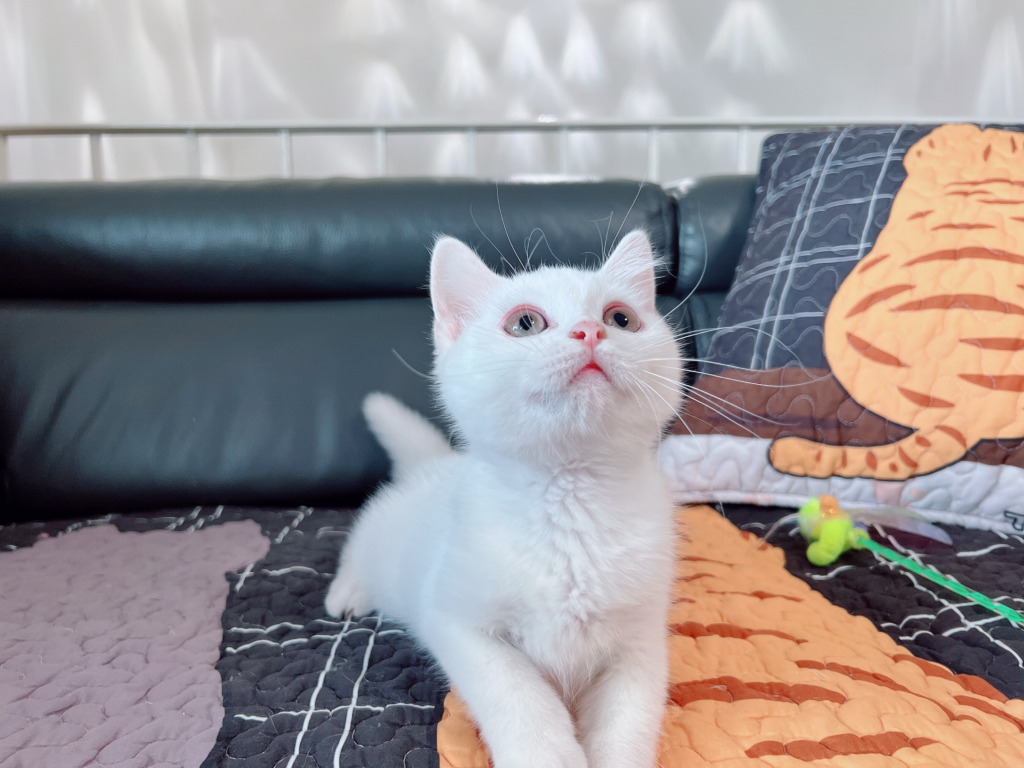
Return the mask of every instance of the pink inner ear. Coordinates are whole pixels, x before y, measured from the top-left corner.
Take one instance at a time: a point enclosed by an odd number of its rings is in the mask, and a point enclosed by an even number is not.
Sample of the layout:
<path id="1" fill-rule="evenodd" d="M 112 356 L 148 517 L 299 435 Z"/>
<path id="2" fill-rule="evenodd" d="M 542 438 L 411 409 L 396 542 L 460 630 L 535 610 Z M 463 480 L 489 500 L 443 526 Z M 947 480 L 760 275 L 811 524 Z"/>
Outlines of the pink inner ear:
<path id="1" fill-rule="evenodd" d="M 655 307 L 656 292 L 655 263 L 651 245 L 646 233 L 641 230 L 633 230 L 623 237 L 608 259 L 603 268 L 611 273 L 615 279 L 627 284 L 632 293 L 641 301 L 644 309 L 653 311 Z"/>
<path id="2" fill-rule="evenodd" d="M 436 348 L 446 348 L 456 341 L 461 334 L 466 322 L 460 322 L 460 314 L 453 312 L 438 312 L 435 308 L 435 316 L 433 326 L 433 335 Z"/>
<path id="3" fill-rule="evenodd" d="M 502 279 L 492 272 L 468 246 L 454 238 L 444 237 L 437 242 L 432 255 L 430 289 L 434 315 L 434 340 L 438 349 L 446 348 L 460 336 L 466 325 L 477 314 L 482 303 L 498 285 Z"/>

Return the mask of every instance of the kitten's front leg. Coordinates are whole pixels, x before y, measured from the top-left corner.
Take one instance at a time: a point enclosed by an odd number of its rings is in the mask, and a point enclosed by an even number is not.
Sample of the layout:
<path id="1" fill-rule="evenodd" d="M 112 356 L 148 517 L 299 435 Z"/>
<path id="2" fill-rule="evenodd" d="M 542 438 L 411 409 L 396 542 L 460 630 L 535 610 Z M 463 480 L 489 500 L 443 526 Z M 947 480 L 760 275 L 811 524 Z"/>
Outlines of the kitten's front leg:
<path id="1" fill-rule="evenodd" d="M 589 768 L 583 749 L 577 740 L 571 716 L 558 694 L 524 653 L 507 642 L 471 627 L 459 626 L 451 616 L 433 616 L 426 623 L 431 630 L 420 633 L 448 676 L 453 686 L 465 701 L 490 751 L 494 768 Z"/>
<path id="2" fill-rule="evenodd" d="M 661 726 L 666 704 L 668 676 L 667 643 L 662 624 L 658 623 L 650 632 L 636 637 L 613 661 L 581 695 L 578 710 L 579 727 L 590 768 L 652 768 L 656 763 Z"/>

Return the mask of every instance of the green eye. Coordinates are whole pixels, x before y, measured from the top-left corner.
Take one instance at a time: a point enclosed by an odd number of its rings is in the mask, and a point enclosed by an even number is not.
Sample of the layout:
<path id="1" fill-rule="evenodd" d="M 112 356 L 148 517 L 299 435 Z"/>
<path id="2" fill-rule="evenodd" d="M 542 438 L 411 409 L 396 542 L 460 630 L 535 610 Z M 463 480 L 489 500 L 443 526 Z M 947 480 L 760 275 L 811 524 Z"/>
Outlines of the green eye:
<path id="1" fill-rule="evenodd" d="M 516 337 L 522 337 L 539 334 L 547 328 L 547 321 L 539 311 L 531 308 L 520 308 L 509 314 L 504 322 L 503 329 L 509 335 Z"/>
<path id="2" fill-rule="evenodd" d="M 608 308 L 605 312 L 603 320 L 606 325 L 631 332 L 635 332 L 639 330 L 641 326 L 639 319 L 634 311 L 628 307 L 621 305 L 616 305 Z"/>

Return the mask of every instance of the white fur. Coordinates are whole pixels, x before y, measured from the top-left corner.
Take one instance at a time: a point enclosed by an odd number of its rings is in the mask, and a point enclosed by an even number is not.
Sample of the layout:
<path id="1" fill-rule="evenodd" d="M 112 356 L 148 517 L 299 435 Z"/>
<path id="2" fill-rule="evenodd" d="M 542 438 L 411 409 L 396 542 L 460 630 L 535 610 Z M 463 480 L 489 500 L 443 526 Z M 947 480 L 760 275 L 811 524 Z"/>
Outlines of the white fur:
<path id="1" fill-rule="evenodd" d="M 450 453 L 451 449 L 445 436 L 429 422 L 391 397 L 380 393 L 370 393 L 363 402 L 363 412 L 372 432 L 388 453 L 392 461 L 391 478 L 394 483 L 401 483 L 422 464 Z"/>
<path id="2" fill-rule="evenodd" d="M 445 237 L 435 247 L 431 271 L 438 391 L 464 447 L 451 452 L 430 425 L 385 396 L 377 395 L 365 407 L 385 445 L 407 439 L 400 451 L 398 479 L 367 502 L 344 549 L 325 606 L 332 615 L 377 609 L 406 623 L 438 660 L 476 719 L 497 768 L 648 768 L 653 767 L 667 684 L 666 618 L 672 573 L 674 543 L 672 503 L 654 457 L 661 430 L 678 405 L 681 367 L 673 336 L 654 308 L 653 256 L 644 233 L 627 234 L 601 269 L 543 268 L 504 279 L 490 272 L 467 246 Z M 636 334 L 608 325 L 593 354 L 607 377 L 592 373 L 574 378 L 590 358 L 585 343 L 568 335 L 578 321 L 601 322 L 607 307 L 620 303 L 633 307 L 643 324 Z M 549 323 L 544 333 L 518 338 L 503 332 L 507 312 L 525 303 L 541 311 Z"/>

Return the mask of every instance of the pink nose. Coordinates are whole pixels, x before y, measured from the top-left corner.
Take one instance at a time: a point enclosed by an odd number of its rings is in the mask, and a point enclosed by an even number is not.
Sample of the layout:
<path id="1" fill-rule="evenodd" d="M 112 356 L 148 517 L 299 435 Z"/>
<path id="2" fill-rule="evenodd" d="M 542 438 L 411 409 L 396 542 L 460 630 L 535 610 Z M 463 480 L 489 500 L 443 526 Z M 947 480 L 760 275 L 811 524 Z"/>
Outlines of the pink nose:
<path id="1" fill-rule="evenodd" d="M 580 321 L 573 326 L 569 333 L 570 338 L 581 340 L 589 349 L 593 350 L 601 339 L 606 338 L 606 332 L 604 326 L 599 323 L 592 321 Z"/>

